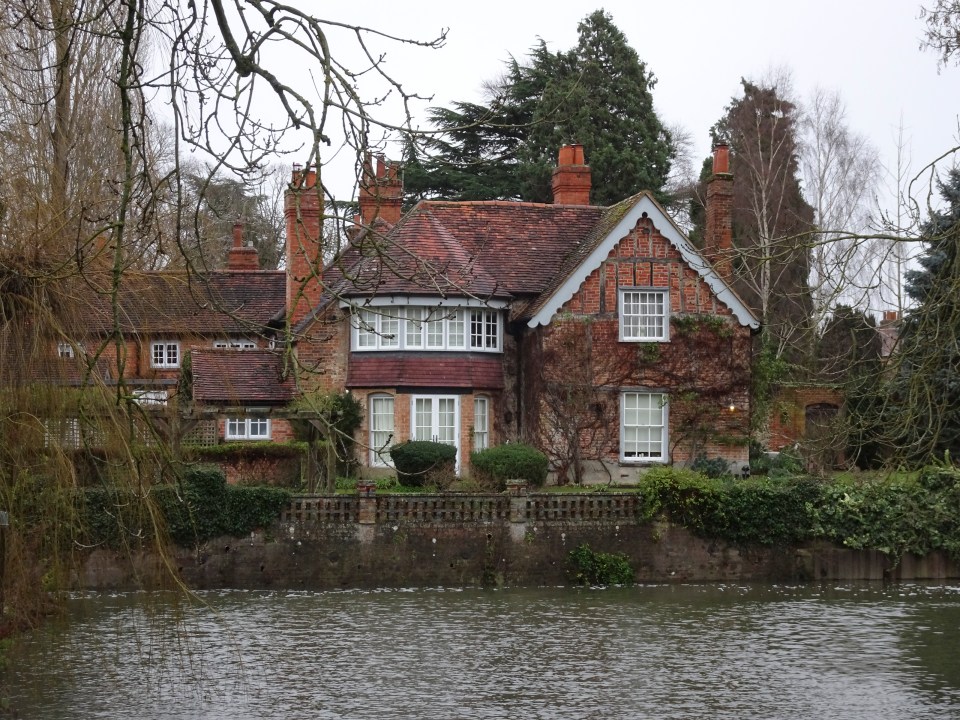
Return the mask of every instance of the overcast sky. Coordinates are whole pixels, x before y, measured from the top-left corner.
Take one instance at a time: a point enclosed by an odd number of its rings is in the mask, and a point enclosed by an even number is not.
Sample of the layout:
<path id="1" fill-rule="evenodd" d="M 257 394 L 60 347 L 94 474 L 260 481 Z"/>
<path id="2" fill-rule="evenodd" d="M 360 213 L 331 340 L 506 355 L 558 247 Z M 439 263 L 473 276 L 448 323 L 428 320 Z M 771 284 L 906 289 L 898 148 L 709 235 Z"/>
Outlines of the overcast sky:
<path id="1" fill-rule="evenodd" d="M 911 0 L 808 0 L 791 4 L 764 0 L 677 0 L 656 3 L 639 0 L 609 0 L 601 5 L 593 2 L 532 3 L 497 0 L 474 2 L 416 0 L 404 3 L 379 2 L 316 8 L 317 15 L 352 23 L 365 23 L 398 36 L 426 39 L 449 27 L 446 46 L 439 50 L 408 49 L 385 46 L 387 67 L 408 88 L 433 97 L 432 105 L 448 105 L 452 100 L 481 98 L 482 83 L 501 74 L 504 61 L 512 54 L 521 58 L 540 36 L 556 51 L 576 45 L 578 21 L 599 7 L 604 7 L 658 80 L 654 93 L 655 106 L 666 124 L 679 123 L 691 132 L 699 156 L 709 154 L 709 127 L 720 117 L 727 102 L 739 92 L 741 77 L 756 78 L 780 66 L 791 70 L 796 94 L 803 99 L 816 86 L 839 90 L 846 103 L 850 128 L 868 136 L 889 166 L 895 163 L 898 127 L 903 124 L 915 171 L 957 143 L 960 79 L 960 69 L 949 67 L 938 73 L 936 54 L 919 49 L 923 23 L 919 18 L 920 4 Z M 337 186 L 348 181 L 341 176 L 334 176 Z M 338 186 L 338 197 L 350 192 Z"/>

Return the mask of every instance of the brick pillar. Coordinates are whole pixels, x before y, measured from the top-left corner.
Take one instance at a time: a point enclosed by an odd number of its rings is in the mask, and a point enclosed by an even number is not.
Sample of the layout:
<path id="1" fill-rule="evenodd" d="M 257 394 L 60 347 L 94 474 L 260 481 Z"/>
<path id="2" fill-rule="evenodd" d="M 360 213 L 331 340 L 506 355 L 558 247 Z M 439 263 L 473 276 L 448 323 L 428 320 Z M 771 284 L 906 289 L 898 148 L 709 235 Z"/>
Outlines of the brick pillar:
<path id="1" fill-rule="evenodd" d="M 732 275 L 732 261 L 733 247 L 732 243 L 733 185 L 733 178 L 729 168 L 729 147 L 721 143 L 714 148 L 713 167 L 713 175 L 708 183 L 706 205 L 705 255 L 722 278 L 729 281 Z"/>

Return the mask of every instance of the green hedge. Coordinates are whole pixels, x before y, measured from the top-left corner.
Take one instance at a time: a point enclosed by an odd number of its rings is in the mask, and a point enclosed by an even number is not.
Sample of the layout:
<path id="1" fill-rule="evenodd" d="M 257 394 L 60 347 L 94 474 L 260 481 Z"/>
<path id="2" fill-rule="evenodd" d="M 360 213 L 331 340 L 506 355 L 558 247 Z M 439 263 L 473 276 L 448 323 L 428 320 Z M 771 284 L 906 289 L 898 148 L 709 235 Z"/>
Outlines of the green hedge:
<path id="1" fill-rule="evenodd" d="M 256 529 L 269 526 L 275 522 L 291 494 L 284 489 L 268 487 L 242 487 L 227 485 L 222 472 L 218 468 L 200 467 L 187 470 L 177 484 L 158 485 L 150 489 L 149 499 L 157 509 L 170 539 L 180 546 L 191 546 L 221 535 L 240 537 Z M 130 492 L 109 488 L 92 488 L 82 492 L 82 510 L 87 543 L 119 547 L 132 541 L 153 537 L 155 529 L 144 498 Z"/>
<path id="2" fill-rule="evenodd" d="M 897 560 L 907 553 L 922 554 L 941 549 L 960 561 L 960 469 L 931 468 L 914 475 L 895 474 L 885 479 L 850 477 L 827 481 L 800 476 L 782 478 L 712 479 L 686 469 L 658 468 L 643 474 L 638 491 L 644 496 L 649 516 L 661 516 L 702 536 L 743 544 L 790 544 L 823 539 L 845 547 L 877 549 Z"/>
<path id="3" fill-rule="evenodd" d="M 531 485 L 537 487 L 542 486 L 546 479 L 549 465 L 547 456 L 535 448 L 521 443 L 510 443 L 489 448 L 471 454 L 471 465 L 475 476 L 481 481 L 485 481 L 503 489 L 507 480 L 517 479 L 524 480 Z"/>
<path id="4" fill-rule="evenodd" d="M 429 483 L 435 477 L 450 477 L 454 474 L 456 459 L 456 447 L 448 444 L 430 441 L 408 441 L 389 448 L 389 452 L 399 479 L 405 485 L 419 487 Z"/>

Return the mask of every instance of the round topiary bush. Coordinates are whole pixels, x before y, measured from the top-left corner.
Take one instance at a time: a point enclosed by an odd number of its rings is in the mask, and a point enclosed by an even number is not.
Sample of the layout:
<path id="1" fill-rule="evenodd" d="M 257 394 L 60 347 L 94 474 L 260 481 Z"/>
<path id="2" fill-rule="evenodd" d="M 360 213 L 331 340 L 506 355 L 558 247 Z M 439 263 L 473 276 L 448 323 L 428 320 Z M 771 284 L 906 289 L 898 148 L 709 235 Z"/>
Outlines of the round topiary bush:
<path id="1" fill-rule="evenodd" d="M 421 487 L 434 478 L 451 476 L 455 473 L 456 457 L 456 448 L 450 444 L 430 441 L 409 441 L 392 447 L 389 452 L 400 481 L 403 485 Z"/>
<path id="2" fill-rule="evenodd" d="M 470 454 L 474 476 L 483 483 L 492 485 L 497 489 L 501 490 L 505 488 L 507 480 L 519 479 L 524 480 L 532 486 L 541 487 L 546 479 L 549 463 L 547 456 L 532 446 L 519 443 L 511 443 L 490 448 Z"/>

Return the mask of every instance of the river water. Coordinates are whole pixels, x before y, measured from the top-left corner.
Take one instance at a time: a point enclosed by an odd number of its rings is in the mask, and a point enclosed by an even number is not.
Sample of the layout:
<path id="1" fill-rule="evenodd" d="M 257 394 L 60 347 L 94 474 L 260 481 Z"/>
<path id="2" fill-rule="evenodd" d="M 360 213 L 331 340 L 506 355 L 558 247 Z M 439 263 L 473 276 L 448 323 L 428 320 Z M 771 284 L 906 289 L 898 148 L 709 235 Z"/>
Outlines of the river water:
<path id="1" fill-rule="evenodd" d="M 891 585 L 812 586 L 666 585 L 603 589 L 412 590 L 320 592 L 207 591 L 190 603 L 173 594 L 102 594 L 71 600 L 69 617 L 51 623 L 21 643 L 10 655 L 3 688 L 13 718 L 245 719 L 250 718 L 552 718 L 920 719 L 960 718 L 960 586 Z"/>

